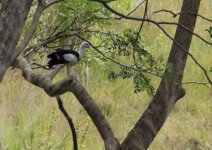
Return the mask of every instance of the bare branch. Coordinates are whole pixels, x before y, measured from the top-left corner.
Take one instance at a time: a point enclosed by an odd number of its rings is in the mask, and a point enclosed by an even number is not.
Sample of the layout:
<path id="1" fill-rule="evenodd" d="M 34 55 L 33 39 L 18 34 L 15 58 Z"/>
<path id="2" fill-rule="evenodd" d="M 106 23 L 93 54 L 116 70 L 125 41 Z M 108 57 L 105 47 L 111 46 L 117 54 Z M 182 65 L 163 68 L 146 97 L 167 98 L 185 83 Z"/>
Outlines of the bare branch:
<path id="1" fill-rule="evenodd" d="M 148 1 L 146 0 L 142 0 L 132 11 L 131 9 L 131 13 L 130 11 L 126 16 L 129 16 L 135 12 L 145 1 Z M 121 17 L 120 18 L 121 20 Z"/>
<path id="2" fill-rule="evenodd" d="M 190 81 L 186 81 L 188 82 L 183 82 L 182 85 L 188 85 L 192 84 L 193 86 L 193 84 L 202 85 L 206 87 L 207 88 L 212 91 L 212 88 L 207 85 L 209 84 L 210 86 L 210 83 L 208 82 L 200 82 Z"/>
<path id="3" fill-rule="evenodd" d="M 183 84 L 203 84 L 201 85 L 211 84 L 208 82 L 201 82 L 191 81 L 187 81 L 182 83 Z"/>
<path id="4" fill-rule="evenodd" d="M 196 15 L 201 18 L 210 22 L 212 22 L 212 19 L 207 18 L 202 15 L 189 12 L 182 12 L 174 13 L 173 11 L 164 9 L 159 10 L 155 11 L 151 14 L 151 15 L 150 19 L 154 14 L 162 12 L 166 12 L 172 14 L 174 18 L 179 15 L 182 14 L 187 14 Z"/>
<path id="5" fill-rule="evenodd" d="M 71 117 L 69 115 L 63 105 L 62 99 L 58 96 L 56 96 L 57 102 L 60 110 L 63 114 L 66 119 L 67 120 L 72 132 L 73 141 L 74 149 L 74 150 L 78 150 L 77 138 L 77 134 L 75 129 L 74 124 Z"/>
<path id="6" fill-rule="evenodd" d="M 146 15 L 148 19 L 147 13 L 148 7 L 148 0 L 146 0 L 146 3 L 143 17 L 145 20 Z M 142 21 L 142 22 L 139 29 L 137 37 L 137 41 L 139 36 L 139 35 L 141 31 L 144 24 L 144 21 Z"/>

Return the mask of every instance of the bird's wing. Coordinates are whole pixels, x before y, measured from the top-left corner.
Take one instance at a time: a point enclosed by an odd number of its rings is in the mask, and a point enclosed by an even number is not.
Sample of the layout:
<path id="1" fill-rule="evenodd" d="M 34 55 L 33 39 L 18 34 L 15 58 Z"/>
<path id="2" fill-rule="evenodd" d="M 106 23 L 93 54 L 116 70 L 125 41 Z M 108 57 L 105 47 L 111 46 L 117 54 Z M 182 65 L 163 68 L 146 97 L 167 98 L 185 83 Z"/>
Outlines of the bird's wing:
<path id="1" fill-rule="evenodd" d="M 77 57 L 78 60 L 79 58 L 79 53 L 76 51 L 70 49 L 68 50 L 63 49 L 59 48 L 57 50 L 56 48 L 56 53 L 64 55 L 65 54 L 72 54 Z"/>
<path id="2" fill-rule="evenodd" d="M 75 55 L 79 53 L 75 51 L 70 49 L 68 50 L 59 48 L 55 50 L 57 51 L 55 52 L 66 54 L 75 54 Z"/>
<path id="3" fill-rule="evenodd" d="M 52 54 L 47 55 L 47 58 L 54 58 L 55 56 L 55 52 L 51 53 Z"/>

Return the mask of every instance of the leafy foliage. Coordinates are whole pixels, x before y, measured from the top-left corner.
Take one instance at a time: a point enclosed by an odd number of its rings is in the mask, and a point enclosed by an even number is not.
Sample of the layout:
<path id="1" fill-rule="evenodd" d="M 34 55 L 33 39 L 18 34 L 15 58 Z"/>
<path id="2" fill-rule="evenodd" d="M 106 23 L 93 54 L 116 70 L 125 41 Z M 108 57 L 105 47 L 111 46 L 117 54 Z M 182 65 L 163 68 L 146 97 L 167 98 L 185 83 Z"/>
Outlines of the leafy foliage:
<path id="1" fill-rule="evenodd" d="M 122 61 L 126 63 L 126 65 L 121 63 L 118 72 L 117 70 L 113 71 L 110 77 L 115 78 L 113 79 L 120 77 L 124 79 L 128 79 L 132 77 L 135 88 L 135 90 L 134 88 L 135 93 L 142 92 L 146 90 L 149 95 L 153 95 L 154 93 L 154 88 L 151 84 L 151 78 L 147 75 L 150 74 L 156 75 L 158 76 L 162 76 L 164 66 L 162 62 L 163 62 L 162 57 L 154 58 L 150 51 L 147 50 L 137 30 L 131 29 L 129 28 L 120 33 L 115 33 L 107 32 L 109 33 L 101 32 L 95 32 L 95 34 L 96 38 L 101 39 L 101 42 L 103 46 L 103 53 L 107 55 L 107 57 L 111 58 L 114 60 Z M 103 61 L 107 61 L 107 58 L 106 60 Z"/>

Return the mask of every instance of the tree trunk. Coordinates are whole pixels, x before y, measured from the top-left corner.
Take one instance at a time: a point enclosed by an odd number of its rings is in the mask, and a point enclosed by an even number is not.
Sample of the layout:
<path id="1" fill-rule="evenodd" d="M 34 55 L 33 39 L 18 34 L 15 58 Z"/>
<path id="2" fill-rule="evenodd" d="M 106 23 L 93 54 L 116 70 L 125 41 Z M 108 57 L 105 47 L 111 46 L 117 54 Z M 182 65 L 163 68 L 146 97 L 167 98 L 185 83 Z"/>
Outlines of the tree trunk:
<path id="1" fill-rule="evenodd" d="M 153 99 L 144 113 L 134 127 L 129 133 L 127 137 L 121 145 L 121 149 L 128 150 L 138 150 L 147 149 L 163 125 L 166 120 L 168 115 L 174 106 L 177 100 L 181 98 L 185 95 L 185 90 L 179 85 L 182 81 L 184 69 L 186 64 L 188 54 L 177 45 L 176 42 L 180 44 L 184 49 L 189 50 L 192 38 L 192 33 L 178 26 L 176 32 L 174 40 L 168 60 L 168 64 L 172 66 L 171 79 L 163 78 L 155 95 Z M 193 14 L 197 14 L 199 9 L 200 0 L 184 0 L 182 7 L 181 12 L 191 12 L 192 14 L 180 14 L 179 23 L 193 31 L 195 26 L 196 20 L 197 15 L 191 15 Z"/>
<path id="2" fill-rule="evenodd" d="M 10 65 L 11 61 L 13 55 L 19 40 L 21 34 L 30 9 L 32 5 L 32 0 L 8 0 L 2 2 L 2 7 L 0 11 L 0 81 L 1 81 L 5 73 L 5 72 Z"/>

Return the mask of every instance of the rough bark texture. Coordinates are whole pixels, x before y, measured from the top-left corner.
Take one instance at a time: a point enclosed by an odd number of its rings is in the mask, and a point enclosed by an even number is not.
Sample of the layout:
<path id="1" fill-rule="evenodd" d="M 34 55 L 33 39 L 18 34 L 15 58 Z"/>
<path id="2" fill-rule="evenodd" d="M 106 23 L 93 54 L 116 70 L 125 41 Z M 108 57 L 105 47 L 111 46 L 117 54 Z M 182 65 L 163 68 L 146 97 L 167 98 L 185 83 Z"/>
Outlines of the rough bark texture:
<path id="1" fill-rule="evenodd" d="M 15 50 L 21 34 L 30 9 L 32 5 L 32 0 L 8 0 L 2 2 L 2 7 L 0 11 L 0 81 L 1 81 L 3 77 L 5 72 L 9 66 L 11 62 L 12 57 Z"/>
<path id="2" fill-rule="evenodd" d="M 121 145 L 121 149 L 126 150 L 140 150 L 147 149 L 162 126 L 167 118 L 168 115 L 174 106 L 177 100 L 181 98 L 185 95 L 185 90 L 177 83 L 181 83 L 183 76 L 184 69 L 186 64 L 187 57 L 187 53 L 185 52 L 174 43 L 173 43 L 171 51 L 169 56 L 168 63 L 172 65 L 172 79 L 162 79 L 156 94 L 147 109 L 131 131 L 129 133 L 127 137 Z M 190 46 L 193 34 L 178 26 L 177 29 L 174 40 L 180 44 L 184 48 L 188 50 Z M 198 13 L 199 6 L 200 4 L 200 0 L 184 0 L 183 3 L 181 12 L 190 12 L 196 14 Z M 179 19 L 179 23 L 185 26 L 193 31 L 195 26 L 196 20 L 196 16 L 189 14 L 181 14 Z"/>

